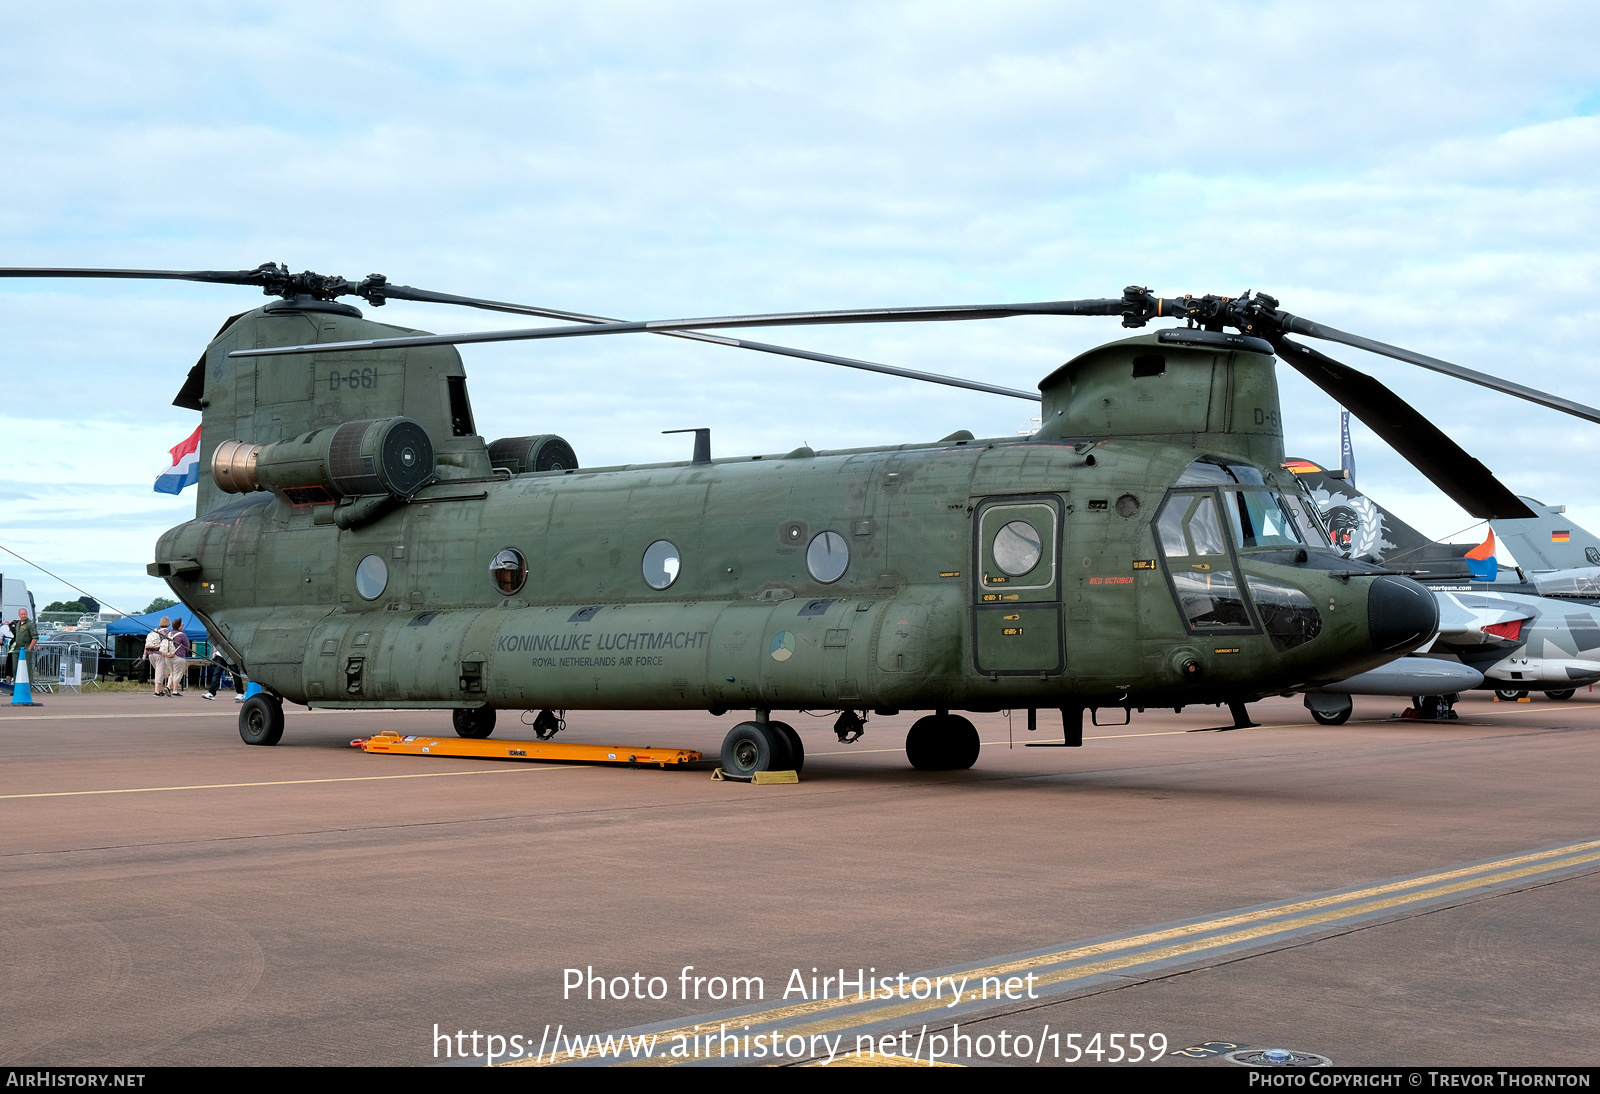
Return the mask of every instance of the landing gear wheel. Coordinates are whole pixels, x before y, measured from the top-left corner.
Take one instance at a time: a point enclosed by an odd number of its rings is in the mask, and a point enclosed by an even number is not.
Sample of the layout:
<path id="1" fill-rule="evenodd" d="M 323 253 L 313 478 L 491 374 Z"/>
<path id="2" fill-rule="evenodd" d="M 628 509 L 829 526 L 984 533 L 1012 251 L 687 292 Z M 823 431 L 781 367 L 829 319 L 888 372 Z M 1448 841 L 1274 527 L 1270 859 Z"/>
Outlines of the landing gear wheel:
<path id="1" fill-rule="evenodd" d="M 944 714 L 924 717 L 913 724 L 906 738 L 907 758 L 917 770 L 960 770 L 972 767 L 979 755 L 980 745 L 978 734 L 972 723 L 961 716 Z"/>
<path id="2" fill-rule="evenodd" d="M 456 709 L 452 711 L 452 719 L 455 732 L 460 737 L 472 739 L 481 739 L 489 737 L 494 730 L 496 714 L 493 708 L 484 707 L 473 709 Z"/>
<path id="3" fill-rule="evenodd" d="M 1529 692 L 1525 690 L 1507 689 L 1497 689 L 1493 692 L 1497 698 L 1505 702 L 1513 702 L 1528 697 Z"/>
<path id="4" fill-rule="evenodd" d="M 1563 701 L 1570 700 L 1575 694 L 1575 689 L 1566 689 L 1543 692 L 1548 700 Z"/>
<path id="5" fill-rule="evenodd" d="M 1320 693 L 1306 693 L 1303 702 L 1316 723 L 1326 726 L 1334 726 L 1344 724 L 1353 714 L 1353 699 L 1347 695 Z"/>
<path id="6" fill-rule="evenodd" d="M 721 749 L 720 759 L 724 774 L 735 778 L 750 779 L 756 772 L 788 769 L 790 761 L 788 743 L 784 735 L 762 724 L 754 722 L 743 722 L 733 727 L 726 736 Z"/>
<path id="7" fill-rule="evenodd" d="M 773 730 L 778 732 L 783 738 L 789 752 L 790 762 L 789 768 L 797 772 L 802 770 L 805 758 L 805 752 L 803 743 L 797 732 L 789 724 L 775 721 L 769 721 L 768 725 Z"/>
<path id="8" fill-rule="evenodd" d="M 275 745 L 280 741 L 284 727 L 284 718 L 281 701 L 264 693 L 253 696 L 244 702 L 239 712 L 239 730 L 242 740 L 249 745 Z"/>

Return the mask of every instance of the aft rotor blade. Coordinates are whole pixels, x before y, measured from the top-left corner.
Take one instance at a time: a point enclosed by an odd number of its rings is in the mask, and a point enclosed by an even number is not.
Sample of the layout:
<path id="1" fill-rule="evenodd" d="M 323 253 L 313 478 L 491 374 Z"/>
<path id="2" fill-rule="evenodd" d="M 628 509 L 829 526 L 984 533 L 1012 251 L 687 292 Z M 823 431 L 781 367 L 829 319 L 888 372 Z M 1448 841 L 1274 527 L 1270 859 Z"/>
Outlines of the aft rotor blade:
<path id="1" fill-rule="evenodd" d="M 391 299 L 457 305 L 508 313 L 531 315 L 589 325 L 619 325 L 621 321 L 604 317 L 418 289 L 411 286 L 391 284 L 381 275 L 371 275 L 360 283 L 312 274 L 291 275 L 281 266 L 266 264 L 250 271 L 198 271 L 24 267 L 0 268 L 0 277 L 29 278 L 107 278 L 192 281 L 265 287 L 269 292 L 308 289 L 328 297 L 355 293 L 377 307 Z M 790 347 L 682 330 L 657 330 L 663 335 L 820 362 L 1038 402 L 1038 393 Z M 327 351 L 330 346 L 304 347 L 303 352 Z"/>
<path id="2" fill-rule="evenodd" d="M 197 270 L 191 271 L 120 269 L 4 267 L 0 269 L 0 277 L 17 278 L 48 278 L 180 280 L 223 284 L 260 285 L 260 270 L 242 271 L 215 271 Z"/>
<path id="3" fill-rule="evenodd" d="M 1482 519 L 1513 518 L 1532 511 L 1482 464 L 1453 441 L 1422 414 L 1374 378 L 1280 335 L 1270 339 L 1280 357 L 1355 415 L 1470 515 Z"/>
<path id="4" fill-rule="evenodd" d="M 690 331 L 663 330 L 656 332 L 663 335 L 802 359 L 1038 402 L 1042 399 L 1038 393 L 954 377 L 784 346 Z M 389 298 L 423 302 L 457 304 L 483 309 L 569 320 L 587 324 L 616 324 L 622 321 L 606 317 L 474 298 L 462 297 L 403 286 L 385 286 L 384 292 Z"/>
<path id="5" fill-rule="evenodd" d="M 223 271 L 193 270 L 189 271 L 85 268 L 49 268 L 27 267 L 0 268 L 0 277 L 31 278 L 177 280 L 258 287 L 266 294 L 290 299 L 305 295 L 320 300 L 332 300 L 344 295 L 362 292 L 367 282 L 357 284 L 338 276 L 327 276 L 308 271 L 295 274 L 279 263 L 264 263 L 253 270 Z M 386 279 L 374 274 L 372 279 L 381 285 Z"/>
<path id="6" fill-rule="evenodd" d="M 1442 360 L 1333 328 L 1280 311 L 1279 318 L 1287 331 L 1329 341 L 1337 342 L 1419 366 L 1600 424 L 1600 410 L 1583 404 Z"/>
<path id="7" fill-rule="evenodd" d="M 655 333 L 744 327 L 971 320 L 1031 315 L 1074 315 L 1097 316 L 1123 315 L 1125 304 L 1121 298 L 1006 304 L 892 308 L 748 315 L 648 321 L 595 323 L 591 325 L 417 336 L 313 345 L 277 347 L 234 351 L 230 356 L 266 356 L 500 342 L 632 333 Z"/>

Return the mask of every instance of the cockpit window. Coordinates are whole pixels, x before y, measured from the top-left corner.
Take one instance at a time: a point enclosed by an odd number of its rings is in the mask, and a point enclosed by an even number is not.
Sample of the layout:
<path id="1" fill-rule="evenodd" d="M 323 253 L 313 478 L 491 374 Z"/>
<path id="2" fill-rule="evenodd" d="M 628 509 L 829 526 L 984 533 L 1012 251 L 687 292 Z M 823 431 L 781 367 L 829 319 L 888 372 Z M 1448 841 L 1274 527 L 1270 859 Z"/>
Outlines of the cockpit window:
<path id="1" fill-rule="evenodd" d="M 1247 633 L 1257 629 L 1245 592 L 1239 585 L 1214 490 L 1197 490 L 1169 493 L 1154 522 L 1154 532 L 1160 544 L 1162 559 L 1178 608 L 1191 634 Z M 1238 491 L 1227 491 L 1222 496 L 1231 500 Z"/>
<path id="2" fill-rule="evenodd" d="M 1294 546 L 1302 544 L 1304 540 L 1278 493 L 1266 491 L 1239 491 L 1223 491 L 1224 506 L 1228 509 L 1236 547 Z"/>
<path id="3" fill-rule="evenodd" d="M 1190 464 L 1176 482 L 1177 486 L 1222 484 L 1263 485 L 1264 480 L 1260 471 L 1252 466 L 1236 463 L 1228 463 L 1214 457 L 1205 457 Z"/>
<path id="4" fill-rule="evenodd" d="M 1193 498 L 1180 495 L 1172 498 L 1164 507 L 1156 524 L 1157 532 L 1163 552 L 1167 556 L 1183 556 L 1189 553 L 1183 529 L 1184 520 L 1192 506 Z"/>
<path id="5" fill-rule="evenodd" d="M 1321 633 L 1323 622 L 1309 596 L 1301 590 L 1288 585 L 1248 575 L 1246 581 L 1269 638 L 1277 652 L 1285 652 L 1311 641 Z"/>
<path id="6" fill-rule="evenodd" d="M 1179 606 L 1190 630 L 1195 633 L 1212 633 L 1255 629 L 1231 571 L 1218 570 L 1206 572 L 1175 572 L 1171 575 Z"/>
<path id="7" fill-rule="evenodd" d="M 1332 540 L 1304 481 L 1296 477 L 1294 483 L 1294 489 L 1283 494 L 1282 501 L 1293 517 L 1308 543 L 1323 547 L 1332 547 Z"/>
<path id="8" fill-rule="evenodd" d="M 1156 528 L 1163 552 L 1168 557 L 1191 556 L 1211 556 L 1225 554 L 1226 548 L 1213 494 L 1208 492 L 1191 494 L 1174 494 L 1168 499 L 1156 521 Z"/>
<path id="9" fill-rule="evenodd" d="M 1234 484 L 1238 481 L 1222 465 L 1203 461 L 1195 461 L 1185 470 L 1176 482 L 1177 486 L 1223 484 Z"/>
<path id="10" fill-rule="evenodd" d="M 1188 522 L 1188 531 L 1194 555 L 1201 556 L 1226 554 L 1226 550 L 1212 496 L 1208 494 L 1201 497 Z"/>

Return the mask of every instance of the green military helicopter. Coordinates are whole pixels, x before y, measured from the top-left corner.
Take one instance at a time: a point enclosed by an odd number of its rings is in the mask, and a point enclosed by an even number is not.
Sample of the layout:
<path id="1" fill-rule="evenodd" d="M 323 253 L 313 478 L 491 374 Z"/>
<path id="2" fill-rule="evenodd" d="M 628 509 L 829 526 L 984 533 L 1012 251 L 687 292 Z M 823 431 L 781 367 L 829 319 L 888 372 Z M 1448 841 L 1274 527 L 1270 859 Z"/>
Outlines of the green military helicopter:
<path id="1" fill-rule="evenodd" d="M 259 286 L 277 301 L 227 320 L 173 401 L 203 414 L 197 518 L 163 534 L 150 567 L 205 624 L 219 648 L 265 689 L 242 706 L 239 732 L 247 744 L 276 744 L 284 729 L 284 701 L 311 707 L 450 709 L 459 735 L 487 737 L 499 710 L 536 711 L 535 734 L 553 736 L 568 709 L 695 709 L 751 712 L 728 732 L 720 761 L 731 776 L 802 765 L 802 740 L 774 711 L 832 711 L 840 740 L 859 739 L 868 714 L 927 709 L 905 742 L 918 769 L 965 769 L 978 758 L 978 735 L 963 711 L 1060 710 L 1064 747 L 1082 744 L 1083 712 L 1227 703 L 1236 725 L 1249 725 L 1246 702 L 1333 682 L 1382 664 L 1427 642 L 1438 620 L 1433 596 L 1404 574 L 1340 557 L 1284 462 L 1274 354 L 1341 401 L 1475 517 L 1522 517 L 1527 508 L 1487 470 L 1379 382 L 1288 338 L 1294 333 L 1356 345 L 1600 422 L 1596 409 L 1288 315 L 1268 296 L 1159 298 L 1138 287 L 1104 300 L 702 318 L 638 323 L 413 289 L 374 275 L 357 283 L 267 264 L 250 271 L 0 269 L 0 276 L 161 278 Z M 666 464 L 582 468 L 569 443 L 550 433 L 484 442 L 475 425 L 457 344 L 643 332 L 691 338 L 1042 402 L 1041 427 L 1033 436 L 978 439 L 966 433 L 894 447 L 711 458 L 708 430 L 697 430 L 692 460 Z M 1168 316 L 1185 324 L 1120 340 L 1077 355 L 1030 392 L 709 333 L 735 327 L 993 318 L 1033 314 L 1115 316 L 1134 329 Z M 431 336 L 366 320 L 341 296 L 457 304 L 562 320 L 560 327 Z"/>

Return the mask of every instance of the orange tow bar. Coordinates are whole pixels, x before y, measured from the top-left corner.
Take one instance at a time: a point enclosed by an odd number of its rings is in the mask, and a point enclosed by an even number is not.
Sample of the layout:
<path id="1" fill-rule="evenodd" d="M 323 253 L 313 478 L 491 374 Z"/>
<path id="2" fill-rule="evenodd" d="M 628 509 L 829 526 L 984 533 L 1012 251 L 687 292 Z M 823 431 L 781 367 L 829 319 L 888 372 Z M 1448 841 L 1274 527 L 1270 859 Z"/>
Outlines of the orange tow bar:
<path id="1" fill-rule="evenodd" d="M 351 746 L 372 753 L 403 754 L 593 764 L 653 764 L 662 767 L 690 764 L 703 758 L 700 752 L 686 749 L 561 743 L 538 741 L 497 741 L 485 739 L 448 738 L 402 734 L 387 730 L 369 738 L 351 740 Z"/>

